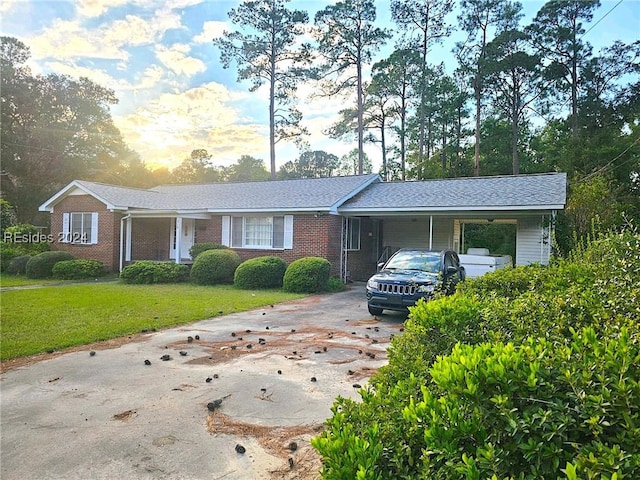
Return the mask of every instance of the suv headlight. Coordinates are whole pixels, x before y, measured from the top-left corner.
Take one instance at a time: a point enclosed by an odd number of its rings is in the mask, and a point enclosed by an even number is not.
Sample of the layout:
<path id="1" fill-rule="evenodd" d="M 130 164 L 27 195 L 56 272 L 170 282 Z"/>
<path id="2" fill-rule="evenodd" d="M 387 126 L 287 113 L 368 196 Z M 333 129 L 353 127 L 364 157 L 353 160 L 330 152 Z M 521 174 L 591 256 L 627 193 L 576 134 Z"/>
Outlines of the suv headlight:
<path id="1" fill-rule="evenodd" d="M 417 292 L 422 293 L 430 293 L 434 291 L 434 285 L 428 284 L 430 285 L 419 285 L 417 288 Z"/>
<path id="2" fill-rule="evenodd" d="M 367 287 L 376 290 L 378 290 L 378 282 L 372 279 L 369 279 L 367 283 Z"/>

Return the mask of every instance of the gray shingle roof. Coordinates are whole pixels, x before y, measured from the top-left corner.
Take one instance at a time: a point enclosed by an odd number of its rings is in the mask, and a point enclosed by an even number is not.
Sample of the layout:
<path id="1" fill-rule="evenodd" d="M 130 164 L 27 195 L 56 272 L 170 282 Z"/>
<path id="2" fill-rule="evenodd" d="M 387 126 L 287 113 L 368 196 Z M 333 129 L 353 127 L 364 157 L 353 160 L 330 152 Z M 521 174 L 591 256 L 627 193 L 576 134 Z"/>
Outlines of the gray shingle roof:
<path id="1" fill-rule="evenodd" d="M 545 174 L 428 180 L 416 182 L 381 182 L 377 174 L 372 175 L 239 183 L 223 183 L 196 185 L 164 185 L 147 190 L 76 180 L 41 206 L 41 210 L 48 210 L 75 187 L 79 187 L 107 204 L 109 208 L 128 210 L 227 212 L 269 212 L 302 211 L 337 212 L 346 214 L 359 215 L 409 212 L 495 210 L 539 210 L 562 209 L 566 202 L 566 173 Z"/>
<path id="2" fill-rule="evenodd" d="M 177 210 L 242 211 L 326 211 L 333 210 L 347 199 L 371 183 L 380 181 L 377 174 L 370 175 L 258 182 L 203 184 L 189 185 L 164 185 L 145 190 L 81 181 L 77 183 L 100 198 L 113 206 L 136 209 Z"/>
<path id="3" fill-rule="evenodd" d="M 562 209 L 566 202 L 566 173 L 550 173 L 546 174 L 445 179 L 410 182 L 392 182 L 375 184 L 345 203 L 338 211 L 348 213 L 413 211 L 502 209 L 507 210 L 540 209 Z"/>

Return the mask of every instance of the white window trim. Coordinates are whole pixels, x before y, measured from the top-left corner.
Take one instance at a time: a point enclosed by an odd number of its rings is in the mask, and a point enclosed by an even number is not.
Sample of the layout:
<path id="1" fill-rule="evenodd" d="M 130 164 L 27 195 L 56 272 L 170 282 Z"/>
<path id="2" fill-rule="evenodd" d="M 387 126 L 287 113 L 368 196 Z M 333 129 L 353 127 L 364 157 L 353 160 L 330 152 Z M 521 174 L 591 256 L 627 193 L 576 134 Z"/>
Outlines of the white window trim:
<path id="1" fill-rule="evenodd" d="M 65 212 L 63 215 L 63 226 L 61 238 L 61 243 L 67 243 L 81 245 L 94 245 L 98 243 L 98 212 Z M 74 234 L 72 232 L 72 215 L 91 215 L 91 237 L 85 237 L 84 231 L 81 231 L 77 238 L 73 238 Z M 84 218 L 81 224 L 84 225 Z"/>
<path id="2" fill-rule="evenodd" d="M 242 246 L 233 246 L 232 242 L 233 226 L 233 216 L 222 216 L 221 235 L 221 244 L 231 248 L 238 249 L 265 250 L 275 250 L 279 251 L 293 249 L 293 215 L 281 215 L 265 216 L 264 218 L 284 217 L 284 232 L 283 247 L 273 247 L 273 234 L 270 246 L 259 246 L 245 245 L 245 219 L 248 217 L 256 217 L 256 215 L 238 216 L 235 218 L 242 218 Z"/>

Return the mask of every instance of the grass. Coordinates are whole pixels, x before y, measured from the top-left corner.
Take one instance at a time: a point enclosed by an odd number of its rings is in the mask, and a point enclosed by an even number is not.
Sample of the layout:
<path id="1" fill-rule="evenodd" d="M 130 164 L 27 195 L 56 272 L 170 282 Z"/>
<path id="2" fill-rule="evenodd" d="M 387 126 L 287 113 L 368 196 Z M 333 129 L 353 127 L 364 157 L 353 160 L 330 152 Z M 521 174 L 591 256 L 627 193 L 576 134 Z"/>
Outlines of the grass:
<path id="1" fill-rule="evenodd" d="M 0 293 L 2 316 L 0 328 L 0 361 L 125 336 L 145 330 L 160 329 L 208 318 L 299 298 L 304 295 L 287 293 L 277 290 L 250 291 L 237 289 L 232 286 L 197 286 L 189 284 L 151 285 L 127 285 L 119 283 L 98 284 L 71 284 L 31 289 L 5 291 Z"/>
<path id="2" fill-rule="evenodd" d="M 54 283 L 59 282 L 61 280 L 43 279 L 30 279 L 23 275 L 11 275 L 4 273 L 0 274 L 0 287 L 13 287 L 22 286 L 41 285 Z"/>

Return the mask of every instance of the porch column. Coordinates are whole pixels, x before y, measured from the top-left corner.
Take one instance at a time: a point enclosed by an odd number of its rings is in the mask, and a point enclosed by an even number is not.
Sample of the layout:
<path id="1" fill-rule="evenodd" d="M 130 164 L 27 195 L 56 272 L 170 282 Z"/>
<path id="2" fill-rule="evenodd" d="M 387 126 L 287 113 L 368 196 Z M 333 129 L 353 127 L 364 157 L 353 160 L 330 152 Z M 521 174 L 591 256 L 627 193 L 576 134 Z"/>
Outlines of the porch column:
<path id="1" fill-rule="evenodd" d="M 175 238 L 175 263 L 181 263 L 181 247 L 182 237 L 183 219 L 179 215 L 176 219 Z"/>
<path id="2" fill-rule="evenodd" d="M 430 218 L 429 229 L 429 250 L 432 250 L 433 242 L 433 217 L 431 214 Z"/>
<path id="3" fill-rule="evenodd" d="M 128 217 L 126 220 L 126 233 L 125 260 L 130 262 L 132 257 L 132 218 Z"/>

